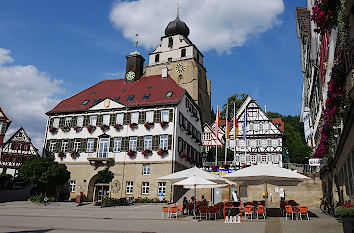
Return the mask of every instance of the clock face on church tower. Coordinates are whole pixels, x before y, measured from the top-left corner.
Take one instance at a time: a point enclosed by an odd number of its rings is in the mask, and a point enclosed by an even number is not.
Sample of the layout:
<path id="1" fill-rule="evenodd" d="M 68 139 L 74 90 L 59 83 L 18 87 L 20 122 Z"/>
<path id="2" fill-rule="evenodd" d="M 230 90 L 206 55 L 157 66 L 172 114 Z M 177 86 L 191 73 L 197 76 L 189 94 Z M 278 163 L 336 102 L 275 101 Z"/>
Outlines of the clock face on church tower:
<path id="1" fill-rule="evenodd" d="M 181 63 L 180 63 L 178 64 L 177 64 L 176 68 L 176 72 L 180 73 L 180 74 L 185 70 L 185 66 Z"/>
<path id="2" fill-rule="evenodd" d="M 129 80 L 133 80 L 135 76 L 135 73 L 133 71 L 129 71 L 126 75 L 126 79 Z"/>

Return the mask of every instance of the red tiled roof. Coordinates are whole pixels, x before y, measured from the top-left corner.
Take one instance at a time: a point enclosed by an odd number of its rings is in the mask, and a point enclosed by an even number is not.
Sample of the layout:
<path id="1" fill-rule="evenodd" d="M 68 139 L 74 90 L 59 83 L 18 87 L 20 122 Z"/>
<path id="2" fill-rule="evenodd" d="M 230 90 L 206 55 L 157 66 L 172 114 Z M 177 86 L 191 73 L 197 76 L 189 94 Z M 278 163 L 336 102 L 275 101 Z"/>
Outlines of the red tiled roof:
<path id="1" fill-rule="evenodd" d="M 281 118 L 271 118 L 272 122 L 276 125 L 278 126 L 279 130 L 282 130 L 280 131 L 284 132 L 284 121 L 283 123 Z"/>
<path id="2" fill-rule="evenodd" d="M 53 109 L 46 114 L 69 112 L 85 111 L 93 107 L 93 102 L 97 99 L 101 99 L 101 101 L 108 97 L 113 100 L 117 97 L 121 97 L 116 101 L 129 107 L 150 106 L 173 104 L 178 103 L 181 99 L 185 91 L 185 90 L 178 85 L 171 77 L 163 78 L 159 75 L 143 77 L 134 83 L 124 83 L 125 79 L 104 80 L 89 88 L 69 98 L 62 101 Z M 167 92 L 173 92 L 172 97 L 166 98 Z M 150 94 L 148 99 L 143 100 L 144 94 Z M 134 95 L 134 98 L 130 101 L 127 100 L 128 97 Z M 86 100 L 90 101 L 85 105 L 81 105 Z M 148 87 L 152 87 L 149 90 Z"/>

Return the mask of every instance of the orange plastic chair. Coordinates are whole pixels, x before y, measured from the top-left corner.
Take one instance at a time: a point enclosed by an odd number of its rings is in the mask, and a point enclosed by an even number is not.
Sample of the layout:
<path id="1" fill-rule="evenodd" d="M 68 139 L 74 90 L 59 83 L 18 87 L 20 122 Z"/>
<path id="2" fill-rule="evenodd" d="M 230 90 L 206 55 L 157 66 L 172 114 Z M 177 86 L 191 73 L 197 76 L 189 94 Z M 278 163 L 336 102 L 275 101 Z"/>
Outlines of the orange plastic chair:
<path id="1" fill-rule="evenodd" d="M 293 210 L 291 205 L 287 205 L 285 206 L 286 214 L 286 220 L 289 214 L 290 215 L 291 215 L 293 221 L 294 213 L 296 218 L 296 212 L 294 211 Z"/>
<path id="2" fill-rule="evenodd" d="M 164 206 L 162 207 L 163 213 L 162 212 L 162 217 L 163 219 L 165 215 L 167 215 L 167 219 L 168 217 L 169 219 L 170 213 L 168 206 Z"/>
<path id="3" fill-rule="evenodd" d="M 246 205 L 244 209 L 245 211 L 245 217 L 247 220 L 247 215 L 250 215 L 252 220 L 253 218 L 253 206 L 251 205 L 247 205 L 247 207 Z"/>
<path id="4" fill-rule="evenodd" d="M 262 214 L 265 221 L 266 216 L 265 218 L 265 209 L 263 205 L 258 205 L 256 210 L 257 218 L 258 219 L 260 214 Z"/>
<path id="5" fill-rule="evenodd" d="M 300 206 L 298 207 L 299 209 L 299 213 L 298 211 L 301 221 L 302 219 L 302 215 L 306 216 L 308 221 L 309 219 L 310 221 L 308 214 L 308 208 L 304 206 Z"/>
<path id="6" fill-rule="evenodd" d="M 209 220 L 211 218 L 211 214 L 213 214 L 215 218 L 216 221 L 217 217 L 217 208 L 213 207 L 215 206 L 210 206 L 208 210 L 209 210 Z"/>
<path id="7" fill-rule="evenodd" d="M 175 215 L 177 220 L 178 215 L 178 211 L 177 206 L 170 206 L 170 218 L 172 218 L 172 215 Z"/>
<path id="8" fill-rule="evenodd" d="M 177 209 L 179 214 L 183 215 L 183 205 L 178 205 L 178 209 Z"/>
<path id="9" fill-rule="evenodd" d="M 203 217 L 201 216 L 205 214 L 206 215 L 206 219 L 208 219 L 208 212 L 209 214 L 208 207 L 206 206 L 201 206 L 200 209 L 199 213 L 200 211 L 200 219 Z"/>

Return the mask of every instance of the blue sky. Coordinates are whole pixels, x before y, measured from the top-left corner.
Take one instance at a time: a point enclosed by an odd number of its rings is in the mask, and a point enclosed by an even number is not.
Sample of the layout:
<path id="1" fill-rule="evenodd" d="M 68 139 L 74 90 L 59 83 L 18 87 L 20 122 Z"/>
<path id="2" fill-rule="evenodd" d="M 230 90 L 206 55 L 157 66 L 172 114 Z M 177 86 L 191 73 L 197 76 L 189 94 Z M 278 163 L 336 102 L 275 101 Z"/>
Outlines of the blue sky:
<path id="1" fill-rule="evenodd" d="M 123 78 L 125 69 L 125 56 L 135 48 L 132 35 L 150 19 L 148 9 L 134 11 L 135 3 L 106 1 L 89 1 L 79 0 L 47 1 L 43 0 L 27 1 L 0 1 L 0 48 L 4 49 L 2 54 L 7 60 L 2 65 L 0 53 L 0 84 L 10 79 L 14 84 L 0 91 L 0 104 L 13 120 L 12 131 L 23 124 L 38 146 L 43 138 L 46 117 L 44 113 L 49 110 L 60 100 L 68 97 L 104 79 L 111 78 Z M 190 28 L 190 38 L 204 53 L 204 64 L 207 70 L 207 77 L 212 81 L 212 104 L 215 110 L 216 105 L 223 105 L 228 97 L 236 93 L 249 93 L 262 107 L 267 104 L 267 110 L 287 114 L 296 115 L 300 114 L 302 81 L 302 75 L 300 67 L 299 41 L 296 34 L 295 6 L 306 6 L 306 1 L 277 0 L 278 6 L 260 6 L 255 15 L 243 16 L 238 11 L 234 14 L 247 22 L 239 25 L 246 25 L 248 32 L 239 39 L 222 40 L 212 31 L 225 20 L 225 24 L 229 24 L 233 18 L 215 17 L 215 21 L 221 19 L 216 23 L 193 18 L 192 10 L 194 1 L 181 2 L 181 20 L 185 21 Z M 140 51 L 145 58 L 163 34 L 165 25 L 175 18 L 175 9 L 176 1 L 158 0 L 156 4 L 172 5 L 156 21 L 149 22 L 149 26 L 156 24 L 154 33 L 142 33 Z M 256 21 L 258 16 L 264 21 L 270 19 L 269 24 L 259 26 L 260 22 L 255 22 L 255 26 L 248 26 L 248 22 Z M 208 6 L 201 4 L 201 0 L 194 6 L 208 13 Z M 22 114 L 30 107 L 34 106 L 34 113 Z M 237 25 L 230 38 L 237 37 L 238 30 Z M 111 16 L 114 9 L 119 13 L 119 17 Z M 245 9 L 253 10 L 253 5 L 245 6 Z M 28 75 L 28 86 L 24 85 L 26 75 Z M 19 78 L 15 79 L 11 74 L 18 74 Z M 36 81 L 31 81 L 32 76 L 36 76 Z M 267 16 L 268 12 L 272 15 L 271 19 Z M 34 105 L 40 101 L 40 107 Z M 285 9 L 281 8 L 284 3 Z"/>

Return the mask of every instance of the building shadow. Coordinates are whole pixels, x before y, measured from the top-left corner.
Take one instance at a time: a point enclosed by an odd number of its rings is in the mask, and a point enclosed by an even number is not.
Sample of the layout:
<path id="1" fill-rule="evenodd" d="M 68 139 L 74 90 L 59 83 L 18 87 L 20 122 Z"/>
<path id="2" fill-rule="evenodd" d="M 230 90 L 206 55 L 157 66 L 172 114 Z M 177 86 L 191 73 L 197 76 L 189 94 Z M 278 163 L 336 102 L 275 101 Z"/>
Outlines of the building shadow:
<path id="1" fill-rule="evenodd" d="M 43 233 L 48 232 L 53 230 L 55 229 L 46 229 L 42 230 L 38 230 L 24 231 L 16 231 L 6 232 L 9 233 Z"/>

